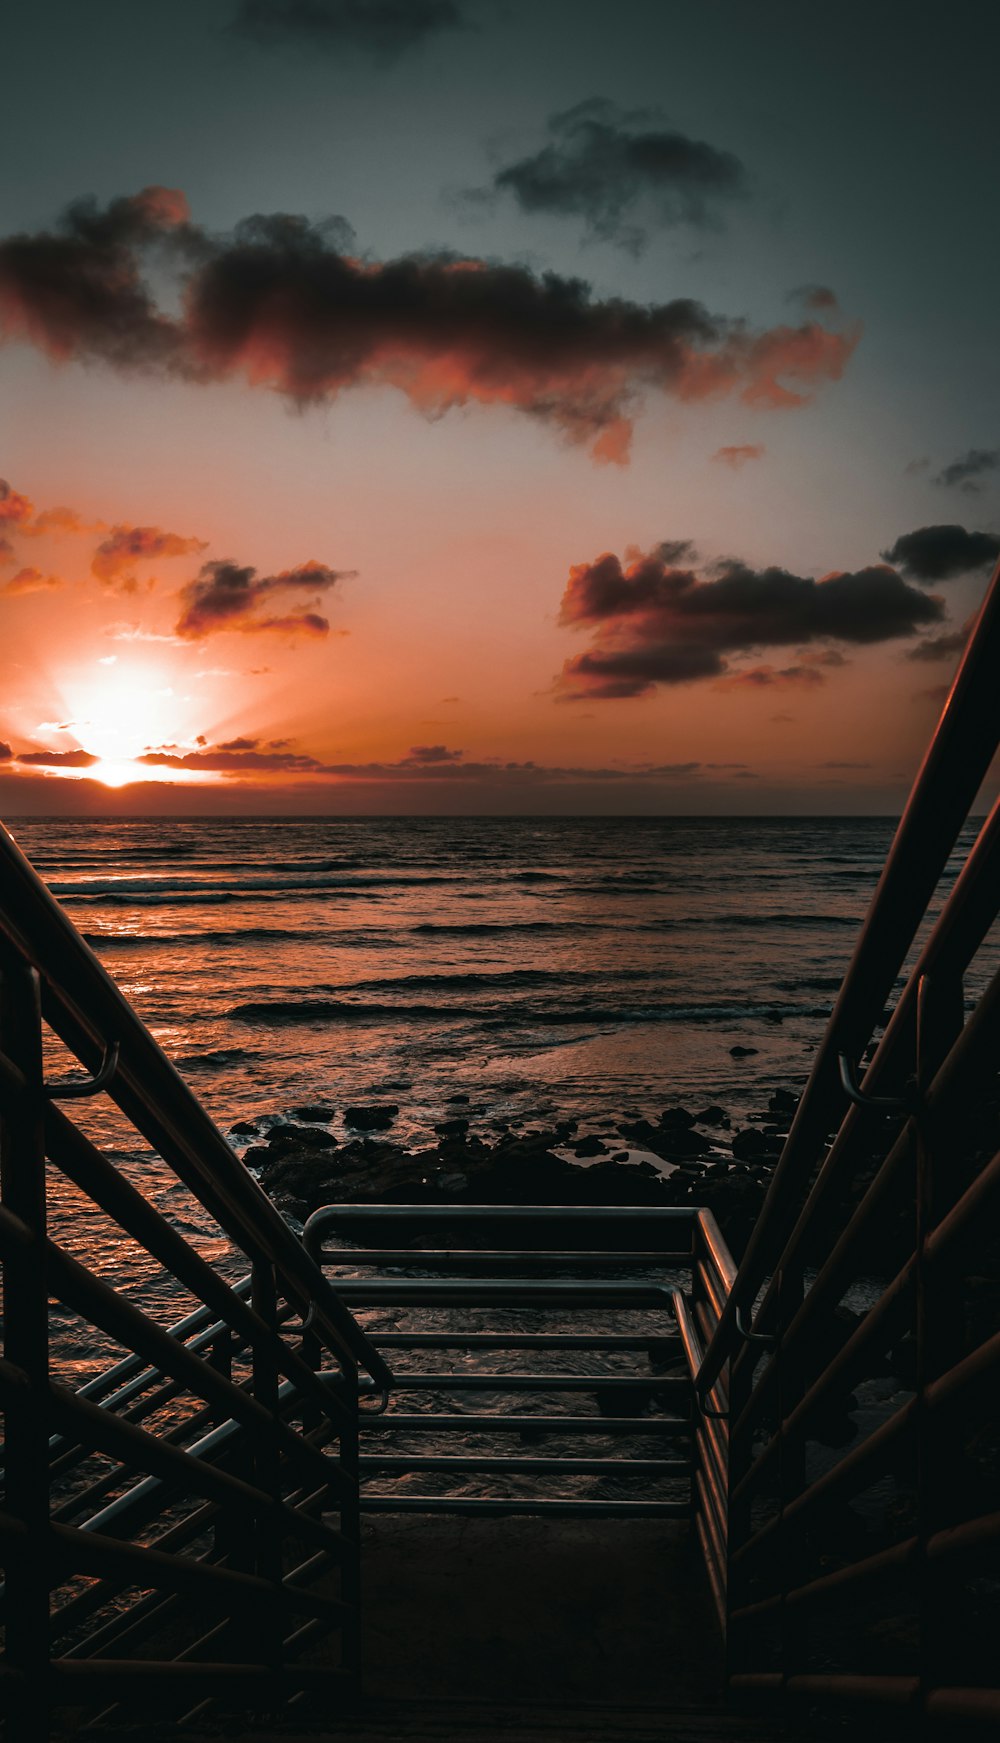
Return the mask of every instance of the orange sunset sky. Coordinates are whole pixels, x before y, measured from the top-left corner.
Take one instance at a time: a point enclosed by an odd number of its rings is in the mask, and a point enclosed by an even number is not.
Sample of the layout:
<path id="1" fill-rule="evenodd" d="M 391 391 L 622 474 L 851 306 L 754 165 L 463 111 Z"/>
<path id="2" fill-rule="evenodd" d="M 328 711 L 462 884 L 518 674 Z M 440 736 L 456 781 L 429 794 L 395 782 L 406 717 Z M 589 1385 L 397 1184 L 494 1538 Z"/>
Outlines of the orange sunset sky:
<path id="1" fill-rule="evenodd" d="M 941 19 L 847 6 L 817 56 L 818 23 L 800 7 L 472 4 L 417 0 L 404 17 L 384 0 L 78 6 L 45 0 L 7 24 L 4 161 L 21 166 L 0 195 L 0 791 L 4 815 L 86 812 L 893 812 L 904 796 L 1000 546 L 996 317 L 979 228 L 992 206 L 996 149 L 989 136 L 995 20 L 961 3 Z"/>

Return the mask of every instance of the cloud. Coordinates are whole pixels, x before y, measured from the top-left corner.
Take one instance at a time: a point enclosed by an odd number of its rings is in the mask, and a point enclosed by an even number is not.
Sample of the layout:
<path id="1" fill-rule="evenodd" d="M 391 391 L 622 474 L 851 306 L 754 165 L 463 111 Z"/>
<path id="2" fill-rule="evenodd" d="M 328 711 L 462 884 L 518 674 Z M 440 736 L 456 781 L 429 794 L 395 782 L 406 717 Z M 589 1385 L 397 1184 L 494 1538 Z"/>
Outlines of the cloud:
<path id="1" fill-rule="evenodd" d="M 769 665 L 763 665 L 747 668 L 729 673 L 717 680 L 715 688 L 722 690 L 738 689 L 815 688 L 827 682 L 823 673 L 815 664 L 801 663 L 784 668 L 775 668 Z"/>
<path id="2" fill-rule="evenodd" d="M 921 638 L 907 653 L 906 658 L 911 661 L 928 662 L 943 659 L 952 659 L 963 651 L 972 629 L 973 619 L 970 618 L 960 629 L 935 636 Z"/>
<path id="3" fill-rule="evenodd" d="M 45 575 L 35 567 L 23 567 L 8 580 L 0 585 L 0 593 L 6 596 L 15 596 L 26 595 L 58 587 L 62 584 L 59 577 L 52 575 Z"/>
<path id="4" fill-rule="evenodd" d="M 60 767 L 81 769 L 93 767 L 100 759 L 81 749 L 64 751 L 52 751 L 42 750 L 18 754 L 16 760 L 21 764 L 37 766 Z"/>
<path id="5" fill-rule="evenodd" d="M 988 532 L 970 531 L 959 525 L 946 524 L 922 527 L 900 536 L 882 555 L 886 561 L 897 565 L 906 575 L 919 582 L 943 581 L 991 567 L 1000 555 L 1000 535 Z"/>
<path id="6" fill-rule="evenodd" d="M 0 534 L 0 567 L 7 566 L 13 562 L 15 557 L 14 548 L 10 541 L 5 537 Z"/>
<path id="7" fill-rule="evenodd" d="M 277 593 L 304 590 L 316 594 L 332 588 L 338 581 L 353 576 L 355 571 L 338 571 L 313 560 L 275 575 L 261 577 L 252 566 L 242 567 L 230 559 L 205 563 L 196 578 L 180 591 L 182 610 L 176 626 L 176 634 L 185 639 L 196 639 L 221 631 L 259 632 L 276 631 L 293 634 L 326 635 L 329 631 L 328 620 L 312 611 L 265 617 L 254 616 L 257 606 Z"/>
<path id="8" fill-rule="evenodd" d="M 394 386 L 428 417 L 468 404 L 509 407 L 551 425 L 570 441 L 588 443 L 597 460 L 624 463 L 636 413 L 648 393 L 664 393 L 684 403 L 732 396 L 749 405 L 787 410 L 808 403 L 823 385 L 841 378 L 860 331 L 833 331 L 813 320 L 756 331 L 743 320 L 717 316 L 687 297 L 649 305 L 615 297 L 599 300 L 583 280 L 446 254 L 413 254 L 383 263 L 358 258 L 346 248 L 343 223 L 315 224 L 295 215 L 251 216 L 226 237 L 211 237 L 188 221 L 183 196 L 159 187 L 100 206 L 77 201 L 52 231 L 0 239 L 0 337 L 32 343 L 57 360 L 97 361 L 116 370 L 203 382 L 239 380 L 277 391 L 299 406 L 331 400 L 350 387 Z M 175 268 L 168 313 L 160 308 L 144 272 L 149 257 Z"/>
<path id="9" fill-rule="evenodd" d="M 291 747 L 288 741 L 264 741 L 250 736 L 211 746 L 200 736 L 195 751 L 171 745 L 150 749 L 135 760 L 141 765 L 198 773 L 219 773 L 234 777 L 245 775 L 251 778 L 297 776 L 325 782 L 382 783 L 401 781 L 411 784 L 486 785 L 501 787 L 531 785 L 558 785 L 592 781 L 605 784 L 673 782 L 698 775 L 707 779 L 744 779 L 749 775 L 745 764 L 712 764 L 690 761 L 652 765 L 573 768 L 499 759 L 466 762 L 462 753 L 443 746 L 413 747 L 397 760 L 362 763 L 329 763 Z"/>
<path id="10" fill-rule="evenodd" d="M 408 763 L 415 763 L 425 765 L 437 765 L 461 762 L 463 755 L 463 751 L 449 749 L 441 744 L 411 747 L 404 760 Z"/>
<path id="11" fill-rule="evenodd" d="M 0 478 L 0 524 L 11 530 L 21 530 L 34 514 L 33 505 L 30 500 L 17 491 L 4 479 Z"/>
<path id="12" fill-rule="evenodd" d="M 972 448 L 963 455 L 943 468 L 934 478 L 933 482 L 944 487 L 955 487 L 968 494 L 980 494 L 982 487 L 979 479 L 1000 469 L 1000 449 L 993 450 Z"/>
<path id="13" fill-rule="evenodd" d="M 845 663 L 837 648 L 808 644 L 836 642 L 865 645 L 910 635 L 944 618 L 943 602 L 909 585 L 895 569 L 879 565 L 816 579 L 799 576 L 777 566 L 756 569 L 733 557 L 702 569 L 675 566 L 658 548 L 646 555 L 634 553 L 625 567 L 617 556 L 607 552 L 592 563 L 572 566 L 561 604 L 560 623 L 594 631 L 593 647 L 566 662 L 556 688 L 566 699 L 636 697 L 658 686 L 721 678 L 735 687 L 772 687 L 781 683 L 814 686 L 823 680 L 818 667 Z M 726 656 L 775 646 L 796 646 L 795 665 L 776 670 L 768 665 L 732 672 Z"/>
<path id="14" fill-rule="evenodd" d="M 789 292 L 787 301 L 798 303 L 809 310 L 819 312 L 836 312 L 839 307 L 837 296 L 829 287 L 817 284 L 805 284 Z"/>
<path id="15" fill-rule="evenodd" d="M 869 762 L 861 761 L 825 761 L 816 766 L 832 770 L 853 770 L 857 771 L 870 769 L 873 765 Z"/>
<path id="16" fill-rule="evenodd" d="M 188 538 L 153 527 L 132 527 L 117 524 L 96 548 L 91 563 L 91 573 L 107 585 L 122 585 L 121 576 L 126 575 L 124 586 L 128 592 L 132 566 L 139 560 L 151 558 L 168 558 L 186 555 L 204 550 L 207 542 L 196 538 Z"/>
<path id="17" fill-rule="evenodd" d="M 31 500 L 16 490 L 4 479 L 0 478 L 0 527 L 23 537 L 39 537 L 45 535 L 103 530 L 102 523 L 88 523 L 73 509 L 63 506 L 56 506 L 36 514 Z M 13 550 L 7 538 L 0 537 L 0 562 L 8 560 Z"/>
<path id="18" fill-rule="evenodd" d="M 766 450 L 762 444 L 744 444 L 721 447 L 711 456 L 712 460 L 728 465 L 732 470 L 738 470 L 749 461 L 757 460 L 763 457 Z"/>
<path id="19" fill-rule="evenodd" d="M 339 58 L 346 52 L 366 54 L 377 62 L 388 63 L 413 50 L 433 36 L 468 24 L 458 0 L 241 0 L 230 28 L 237 34 L 264 47 L 293 45 L 309 53 L 326 52 Z"/>
<path id="20" fill-rule="evenodd" d="M 510 194 L 524 213 L 581 217 L 588 235 L 640 253 L 654 227 L 670 228 L 683 224 L 702 227 L 719 225 L 721 207 L 747 194 L 746 170 L 736 156 L 670 128 L 654 110 L 624 110 L 606 99 L 593 97 L 551 117 L 547 124 L 548 141 L 540 150 L 498 169 L 488 190 L 472 190 L 471 199 Z"/>
<path id="21" fill-rule="evenodd" d="M 140 765 L 198 772 L 245 773 L 253 775 L 262 773 L 285 774 L 313 774 L 324 771 L 319 759 L 305 753 L 262 751 L 235 741 L 230 747 L 219 746 L 193 752 L 166 750 L 145 753 L 135 759 Z"/>
<path id="22" fill-rule="evenodd" d="M 0 741 L 0 762 L 5 761 L 10 761 L 13 757 L 12 747 L 6 742 Z"/>

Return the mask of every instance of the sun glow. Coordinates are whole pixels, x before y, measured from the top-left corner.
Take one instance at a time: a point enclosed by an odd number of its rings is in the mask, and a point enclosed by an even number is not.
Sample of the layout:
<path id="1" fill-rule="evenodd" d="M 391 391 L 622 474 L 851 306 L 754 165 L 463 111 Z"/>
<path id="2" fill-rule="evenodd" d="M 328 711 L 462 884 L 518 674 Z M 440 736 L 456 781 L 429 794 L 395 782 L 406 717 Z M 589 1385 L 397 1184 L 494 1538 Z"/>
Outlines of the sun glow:
<path id="1" fill-rule="evenodd" d="M 70 728 L 82 746 L 100 759 L 100 765 L 116 769 L 129 764 L 149 749 L 177 736 L 178 728 L 179 700 L 162 666 L 129 664 L 102 670 L 96 677 L 92 669 L 63 678 L 61 685 Z M 144 778 L 141 772 L 124 778 Z M 108 784 L 123 784 L 118 779 Z"/>

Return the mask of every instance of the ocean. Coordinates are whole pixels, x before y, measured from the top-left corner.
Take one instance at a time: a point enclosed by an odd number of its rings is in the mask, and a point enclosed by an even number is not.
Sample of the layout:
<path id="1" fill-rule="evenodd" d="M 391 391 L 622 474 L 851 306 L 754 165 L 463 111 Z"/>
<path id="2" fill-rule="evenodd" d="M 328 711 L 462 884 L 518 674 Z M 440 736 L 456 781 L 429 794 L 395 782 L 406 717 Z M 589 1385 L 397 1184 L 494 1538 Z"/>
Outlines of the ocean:
<path id="1" fill-rule="evenodd" d="M 392 1101 L 400 1109 L 390 1136 L 425 1147 L 458 1092 L 473 1097 L 473 1130 L 576 1117 L 582 1134 L 673 1105 L 719 1103 L 738 1121 L 773 1089 L 802 1086 L 893 833 L 890 819 L 483 818 L 464 819 L 20 820 L 11 825 L 15 837 L 224 1133 L 238 1118 L 279 1117 L 307 1101 L 336 1109 L 332 1130 L 343 1137 L 343 1108 L 359 1101 Z M 180 1317 L 176 1287 L 62 1180 L 53 1179 L 52 1228 L 113 1283 L 167 1320 Z M 228 1269 L 232 1260 L 218 1231 L 104 1099 L 75 1105 L 74 1115 L 209 1258 Z M 74 1346 L 68 1319 L 63 1353 L 78 1378 L 100 1366 L 100 1348 Z"/>

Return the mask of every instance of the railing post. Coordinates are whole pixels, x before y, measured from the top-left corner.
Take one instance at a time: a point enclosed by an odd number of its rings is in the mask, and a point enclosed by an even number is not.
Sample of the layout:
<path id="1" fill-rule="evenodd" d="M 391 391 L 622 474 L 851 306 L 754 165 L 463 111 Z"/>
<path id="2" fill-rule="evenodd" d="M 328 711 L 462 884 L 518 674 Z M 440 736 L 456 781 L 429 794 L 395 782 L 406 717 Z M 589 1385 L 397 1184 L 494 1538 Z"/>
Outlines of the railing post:
<path id="1" fill-rule="evenodd" d="M 13 1549 L 7 1572 L 7 1660 L 21 1680 L 11 1703 L 7 1735 L 10 1743 L 36 1743 L 48 1734 L 49 1596 L 48 1304 L 45 1260 L 46 1204 L 42 1046 L 39 977 L 34 970 L 5 953 L 0 965 L 0 1048 L 25 1077 L 25 1091 L 6 1102 L 0 1121 L 0 1193 L 4 1206 L 30 1229 L 30 1243 L 11 1251 L 4 1266 L 5 1357 L 27 1376 L 27 1388 L 6 1413 L 7 1508 L 26 1529 L 26 1537 Z"/>
<path id="2" fill-rule="evenodd" d="M 252 1385 L 255 1399 L 270 1411 L 276 1423 L 278 1415 L 279 1376 L 274 1345 L 279 1335 L 274 1266 L 255 1259 L 252 1270 L 251 1299 L 253 1308 L 268 1328 L 268 1335 L 254 1339 L 252 1358 Z M 261 1511 L 256 1520 L 253 1572 L 260 1578 L 279 1584 L 283 1573 L 281 1526 L 273 1515 Z M 273 1437 L 255 1439 L 253 1447 L 253 1478 L 255 1485 L 276 1502 L 281 1499 L 281 1474 L 280 1453 Z M 261 1661 L 277 1673 L 282 1667 L 284 1617 L 276 1603 L 269 1614 L 261 1613 L 258 1643 Z"/>
<path id="3" fill-rule="evenodd" d="M 948 1520 L 945 1498 L 955 1494 L 951 1429 L 946 1412 L 926 1410 L 926 1388 L 958 1358 L 962 1341 L 962 1296 L 954 1278 L 927 1263 L 926 1247 L 934 1228 L 967 1185 L 966 1179 L 946 1181 L 941 1174 L 940 1137 L 927 1113 L 926 1091 L 962 1028 L 964 1014 L 961 982 L 941 984 L 924 974 L 918 985 L 916 1039 L 917 1116 L 915 1120 L 916 1166 L 915 1292 L 916 1396 L 916 1509 L 918 1620 L 918 1656 L 921 1687 L 920 1724 L 926 1730 L 926 1698 L 933 1686 L 950 1683 L 950 1641 L 956 1624 L 949 1598 L 952 1580 L 947 1570 L 928 1564 L 927 1541 Z"/>
<path id="4" fill-rule="evenodd" d="M 337 1391 L 347 1407 L 348 1415 L 340 1436 L 340 1463 L 352 1482 L 349 1492 L 342 1498 L 340 1512 L 341 1530 L 345 1545 L 341 1576 L 341 1597 L 350 1607 L 350 1614 L 345 1618 L 342 1636 L 342 1666 L 350 1677 L 354 1697 L 360 1696 L 362 1663 L 361 1519 L 360 1501 L 359 1394 L 357 1366 L 345 1357 L 342 1381 Z"/>
<path id="5" fill-rule="evenodd" d="M 781 1271 L 777 1279 L 777 1336 L 775 1359 L 777 1366 L 778 1472 L 779 1538 L 778 1553 L 781 1597 L 779 1645 L 782 1675 L 786 1678 L 806 1668 L 807 1629 L 802 1611 L 790 1612 L 787 1600 L 788 1592 L 805 1580 L 807 1563 L 800 1536 L 785 1527 L 785 1508 L 804 1490 L 806 1469 L 805 1440 L 801 1433 L 786 1434 L 784 1424 L 801 1400 L 805 1387 L 800 1356 L 791 1355 L 784 1345 L 784 1332 L 803 1303 L 803 1271 L 796 1265 L 794 1272 Z"/>

